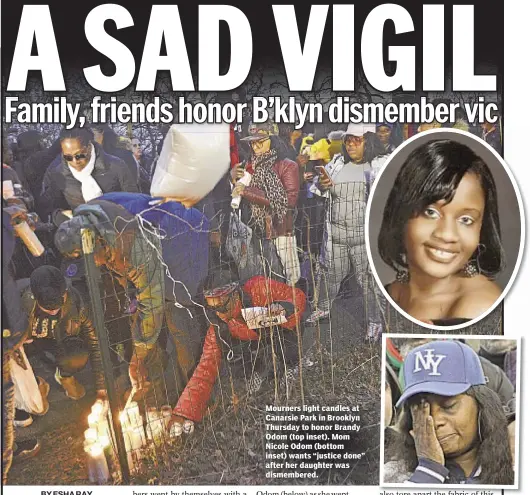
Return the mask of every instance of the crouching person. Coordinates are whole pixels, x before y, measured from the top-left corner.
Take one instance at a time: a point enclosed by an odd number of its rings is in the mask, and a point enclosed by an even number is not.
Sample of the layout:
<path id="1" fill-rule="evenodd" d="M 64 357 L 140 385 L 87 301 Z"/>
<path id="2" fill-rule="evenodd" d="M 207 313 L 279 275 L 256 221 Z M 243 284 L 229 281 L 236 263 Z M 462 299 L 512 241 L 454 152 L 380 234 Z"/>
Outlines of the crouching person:
<path id="1" fill-rule="evenodd" d="M 26 343 L 26 355 L 31 356 L 42 356 L 46 351 L 54 356 L 56 367 L 55 380 L 60 384 L 69 398 L 77 401 L 86 395 L 85 387 L 73 376 L 85 367 L 89 359 L 93 370 L 98 397 L 105 398 L 106 392 L 100 351 L 94 326 L 89 316 L 88 310 L 76 289 L 68 287 L 65 279 L 60 270 L 52 266 L 45 265 L 34 270 L 30 277 L 28 285 L 23 288 L 22 296 L 23 306 L 28 316 L 29 330 L 29 339 Z"/>
<path id="2" fill-rule="evenodd" d="M 71 220 L 62 223 L 55 235 L 55 245 L 62 255 L 71 258 L 76 258 L 82 256 L 82 230 L 86 228 L 94 232 L 96 238 L 94 256 L 95 264 L 108 270 L 117 283 L 125 289 L 129 286 L 134 288 L 134 296 L 137 308 L 133 316 L 131 327 L 133 346 L 133 356 L 129 365 L 129 375 L 133 388 L 138 394 L 134 400 L 139 400 L 150 388 L 152 382 L 160 383 L 166 358 L 165 353 L 157 344 L 164 318 L 164 275 L 162 265 L 153 246 L 159 241 L 147 231 L 141 231 L 136 218 L 123 207 L 105 200 L 95 199 L 75 209 Z M 106 304 L 116 295 L 109 292 L 106 296 Z"/>
<path id="3" fill-rule="evenodd" d="M 304 311 L 306 298 L 303 291 L 263 276 L 256 276 L 248 280 L 242 287 L 226 273 L 220 273 L 211 278 L 208 282 L 204 292 L 204 296 L 211 322 L 204 341 L 203 352 L 198 365 L 174 408 L 170 426 L 173 434 L 190 433 L 194 427 L 194 423 L 201 421 L 206 411 L 221 361 L 221 350 L 220 341 L 245 342 L 250 344 L 252 358 L 247 389 L 250 394 L 256 393 L 265 381 L 274 377 L 284 376 L 286 380 L 298 375 L 298 342 L 302 337 L 301 318 Z"/>

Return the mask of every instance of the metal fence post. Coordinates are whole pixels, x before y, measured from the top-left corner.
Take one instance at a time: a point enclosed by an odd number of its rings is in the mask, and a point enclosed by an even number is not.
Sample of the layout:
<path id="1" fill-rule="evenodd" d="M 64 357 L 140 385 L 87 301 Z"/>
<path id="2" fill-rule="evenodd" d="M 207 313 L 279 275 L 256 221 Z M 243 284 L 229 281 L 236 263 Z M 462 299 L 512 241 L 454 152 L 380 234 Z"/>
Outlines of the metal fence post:
<path id="1" fill-rule="evenodd" d="M 119 414 L 120 402 L 116 391 L 114 387 L 112 362 L 110 352 L 110 344 L 107 332 L 104 323 L 104 310 L 101 301 L 100 287 L 101 279 L 99 268 L 96 266 L 94 258 L 95 236 L 94 231 L 88 228 L 81 229 L 82 245 L 86 270 L 86 277 L 90 298 L 92 316 L 98 339 L 102 359 L 102 363 L 115 437 L 122 479 L 124 483 L 128 483 L 130 478 L 130 474 L 126 451 Z"/>

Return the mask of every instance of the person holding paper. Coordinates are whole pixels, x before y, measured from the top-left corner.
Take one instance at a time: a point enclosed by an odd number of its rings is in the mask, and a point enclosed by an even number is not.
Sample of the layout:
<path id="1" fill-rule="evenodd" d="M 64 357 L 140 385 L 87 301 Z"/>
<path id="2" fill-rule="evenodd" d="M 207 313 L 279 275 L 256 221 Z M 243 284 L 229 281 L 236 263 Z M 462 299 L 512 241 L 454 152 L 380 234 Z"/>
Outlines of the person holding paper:
<path id="1" fill-rule="evenodd" d="M 227 272 L 221 272 L 211 277 L 206 285 L 204 293 L 205 304 L 209 312 L 210 325 L 204 340 L 202 355 L 193 375 L 180 397 L 174 409 L 169 428 L 175 428 L 178 433 L 192 431 L 194 423 L 201 421 L 206 411 L 221 361 L 221 346 L 232 340 L 234 348 L 237 342 L 249 344 L 249 350 L 257 352 L 256 358 L 252 359 L 247 388 L 249 394 L 257 393 L 265 381 L 283 375 L 288 385 L 298 374 L 298 353 L 303 331 L 301 320 L 305 307 L 305 295 L 303 291 L 263 276 L 256 276 L 250 279 L 242 286 Z M 271 330 L 275 347 L 271 348 Z"/>

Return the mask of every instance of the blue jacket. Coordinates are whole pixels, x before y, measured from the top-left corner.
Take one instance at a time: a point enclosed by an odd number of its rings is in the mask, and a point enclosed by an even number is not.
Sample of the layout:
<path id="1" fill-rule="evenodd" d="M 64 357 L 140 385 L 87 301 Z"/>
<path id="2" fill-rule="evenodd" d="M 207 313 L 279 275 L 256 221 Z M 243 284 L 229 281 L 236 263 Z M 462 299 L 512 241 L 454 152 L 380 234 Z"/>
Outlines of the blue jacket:
<path id="1" fill-rule="evenodd" d="M 166 269 L 165 292 L 166 300 L 177 300 L 180 304 L 187 305 L 191 304 L 190 296 L 195 300 L 201 284 L 208 275 L 209 247 L 209 222 L 206 216 L 194 208 L 185 208 L 181 203 L 173 201 L 167 202 L 155 207 L 148 204 L 154 199 L 147 194 L 116 192 L 105 194 L 97 199 L 106 200 L 121 205 L 132 214 L 141 216 L 145 220 L 157 226 L 164 237 L 161 241 L 163 258 L 171 275 L 170 279 Z M 177 283 L 172 282 L 171 278 L 175 279 Z"/>

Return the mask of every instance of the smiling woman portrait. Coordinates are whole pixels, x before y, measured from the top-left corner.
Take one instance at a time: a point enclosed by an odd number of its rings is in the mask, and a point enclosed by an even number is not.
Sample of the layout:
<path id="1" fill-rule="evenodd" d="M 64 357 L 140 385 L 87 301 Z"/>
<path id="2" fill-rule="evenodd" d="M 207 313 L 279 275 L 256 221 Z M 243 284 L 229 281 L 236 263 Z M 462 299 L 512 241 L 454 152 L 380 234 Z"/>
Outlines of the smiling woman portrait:
<path id="1" fill-rule="evenodd" d="M 430 141 L 416 148 L 406 159 L 398 174 L 385 206 L 382 223 L 378 238 L 378 252 L 383 261 L 396 271 L 396 279 L 385 287 L 392 300 L 410 316 L 426 323 L 443 326 L 459 324 L 476 318 L 488 311 L 501 295 L 501 290 L 494 280 L 505 264 L 505 254 L 502 246 L 496 183 L 485 161 L 467 146 L 456 141 L 444 139 Z"/>

